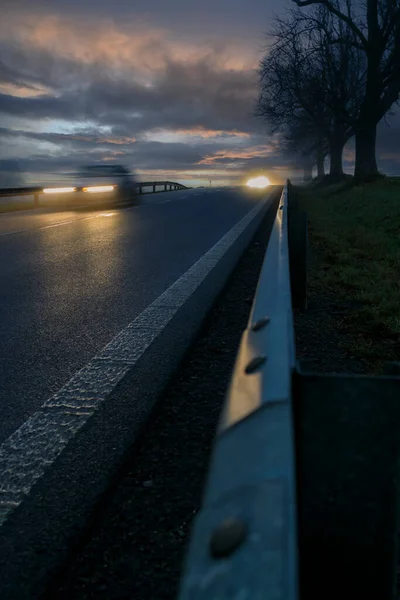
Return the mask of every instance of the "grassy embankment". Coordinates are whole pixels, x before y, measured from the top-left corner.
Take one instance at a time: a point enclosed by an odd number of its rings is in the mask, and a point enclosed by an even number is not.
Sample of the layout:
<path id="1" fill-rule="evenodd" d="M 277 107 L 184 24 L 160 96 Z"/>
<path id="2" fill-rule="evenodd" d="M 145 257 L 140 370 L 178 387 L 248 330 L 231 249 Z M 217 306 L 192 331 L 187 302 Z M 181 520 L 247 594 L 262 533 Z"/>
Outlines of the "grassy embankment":
<path id="1" fill-rule="evenodd" d="M 352 186 L 347 183 L 321 187 L 311 185 L 306 188 L 297 188 L 301 206 L 308 212 L 311 250 L 316 258 L 316 267 L 310 270 L 310 296 L 318 299 L 318 295 L 334 297 L 344 308 L 342 322 L 345 331 L 352 340 L 349 353 L 373 363 L 377 372 L 381 371 L 384 361 L 400 360 L 400 178 L 386 178 L 375 183 L 358 186 Z"/>

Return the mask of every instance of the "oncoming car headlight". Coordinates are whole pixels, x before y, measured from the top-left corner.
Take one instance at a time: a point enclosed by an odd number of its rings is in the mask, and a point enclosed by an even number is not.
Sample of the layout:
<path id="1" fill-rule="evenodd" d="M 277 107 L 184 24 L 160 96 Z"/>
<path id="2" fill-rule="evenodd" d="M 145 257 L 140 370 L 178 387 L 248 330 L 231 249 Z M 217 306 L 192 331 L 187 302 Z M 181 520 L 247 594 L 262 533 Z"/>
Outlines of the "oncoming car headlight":
<path id="1" fill-rule="evenodd" d="M 249 187 L 254 188 L 264 188 L 269 186 L 270 184 L 268 177 L 264 176 L 260 176 L 248 180 L 246 185 Z"/>
<path id="2" fill-rule="evenodd" d="M 108 192 L 112 192 L 117 187 L 113 185 L 105 185 L 103 186 L 93 186 L 85 187 L 83 188 L 83 192 L 95 193 Z"/>
<path id="3" fill-rule="evenodd" d="M 75 192 L 77 188 L 73 187 L 65 187 L 63 188 L 45 188 L 43 189 L 43 193 L 48 194 L 67 193 Z"/>

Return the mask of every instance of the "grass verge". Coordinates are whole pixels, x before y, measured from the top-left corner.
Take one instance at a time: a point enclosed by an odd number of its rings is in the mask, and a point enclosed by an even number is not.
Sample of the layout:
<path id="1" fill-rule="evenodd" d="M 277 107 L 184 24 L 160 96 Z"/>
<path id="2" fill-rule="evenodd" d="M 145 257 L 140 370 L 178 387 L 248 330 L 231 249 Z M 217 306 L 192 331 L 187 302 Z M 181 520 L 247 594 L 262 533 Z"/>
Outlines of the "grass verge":
<path id="1" fill-rule="evenodd" d="M 313 297 L 325 296 L 335 300 L 335 309 L 341 313 L 341 324 L 345 333 L 352 335 L 348 350 L 359 358 L 368 360 L 374 371 L 381 372 L 384 361 L 398 360 L 400 344 L 400 178 L 387 178 L 371 184 L 349 187 L 347 182 L 321 188 L 295 188 L 302 208 L 308 212 L 311 250 L 317 255 L 317 265 L 311 272 L 310 290 Z"/>

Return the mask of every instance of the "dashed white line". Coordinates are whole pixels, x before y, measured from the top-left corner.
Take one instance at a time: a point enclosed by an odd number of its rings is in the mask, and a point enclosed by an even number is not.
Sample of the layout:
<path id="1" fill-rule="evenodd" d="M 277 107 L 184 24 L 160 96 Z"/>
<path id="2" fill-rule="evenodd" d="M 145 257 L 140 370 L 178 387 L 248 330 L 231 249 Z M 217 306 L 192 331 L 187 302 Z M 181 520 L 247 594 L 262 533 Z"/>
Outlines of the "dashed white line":
<path id="1" fill-rule="evenodd" d="M 32 487 L 50 466 L 72 438 L 94 413 L 118 383 L 145 352 L 182 306 L 194 292 L 232 245 L 266 205 L 267 198 L 259 203 L 173 284 L 151 304 L 129 325 L 123 330 L 98 354 L 36 412 L 0 446 L 0 526 L 29 493 Z"/>

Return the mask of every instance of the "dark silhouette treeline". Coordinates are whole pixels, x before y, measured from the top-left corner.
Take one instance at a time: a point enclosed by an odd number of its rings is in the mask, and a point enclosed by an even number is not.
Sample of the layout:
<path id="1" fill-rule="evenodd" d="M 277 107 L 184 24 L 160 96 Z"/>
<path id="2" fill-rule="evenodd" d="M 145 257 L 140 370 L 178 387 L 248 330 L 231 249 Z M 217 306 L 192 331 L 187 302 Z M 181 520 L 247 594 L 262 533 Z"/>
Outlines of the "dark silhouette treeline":
<path id="1" fill-rule="evenodd" d="M 294 156 L 304 169 L 306 178 L 310 178 L 313 166 L 317 166 L 318 177 L 324 176 L 324 159 L 329 154 L 330 162 L 330 178 L 335 180 L 343 177 L 342 155 L 346 141 L 355 136 L 355 163 L 354 176 L 356 181 L 371 181 L 379 177 L 376 159 L 376 139 L 377 125 L 399 99 L 400 87 L 400 0 L 292 0 L 297 7 L 289 11 L 285 18 L 277 19 L 270 34 L 272 40 L 259 67 L 260 92 L 257 105 L 257 114 L 265 119 L 272 133 L 278 133 L 283 154 Z"/>

